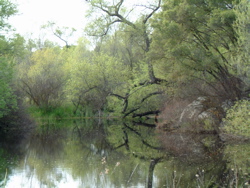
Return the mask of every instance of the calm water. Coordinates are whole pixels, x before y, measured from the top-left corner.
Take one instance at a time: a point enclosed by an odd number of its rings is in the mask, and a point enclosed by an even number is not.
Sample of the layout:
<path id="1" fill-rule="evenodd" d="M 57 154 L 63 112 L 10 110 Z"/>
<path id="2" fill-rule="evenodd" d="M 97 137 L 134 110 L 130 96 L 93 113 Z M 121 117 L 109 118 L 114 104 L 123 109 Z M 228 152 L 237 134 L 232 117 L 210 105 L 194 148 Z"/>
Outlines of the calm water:
<path id="1" fill-rule="evenodd" d="M 170 133 L 159 133 L 154 127 L 149 124 L 141 124 L 129 122 L 104 122 L 92 120 L 75 121 L 71 120 L 56 122 L 50 122 L 45 120 L 40 122 L 38 127 L 34 129 L 19 132 L 11 131 L 7 135 L 2 135 L 0 147 L 0 173 L 1 187 L 10 188 L 89 188 L 153 187 L 157 188 L 166 187 L 176 188 L 181 187 L 248 187 L 246 182 L 250 180 L 250 144 L 246 143 L 237 144 L 229 144 L 221 143 L 217 135 L 198 135 Z"/>

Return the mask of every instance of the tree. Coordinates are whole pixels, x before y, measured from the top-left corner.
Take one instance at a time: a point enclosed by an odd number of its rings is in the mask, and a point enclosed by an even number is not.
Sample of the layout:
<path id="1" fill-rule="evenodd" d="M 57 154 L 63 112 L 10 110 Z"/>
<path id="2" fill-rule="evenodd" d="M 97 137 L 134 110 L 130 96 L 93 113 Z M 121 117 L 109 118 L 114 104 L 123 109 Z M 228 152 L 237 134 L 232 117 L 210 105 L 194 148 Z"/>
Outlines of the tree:
<path id="1" fill-rule="evenodd" d="M 237 68 L 237 74 L 244 82 L 246 87 L 245 89 L 246 93 L 249 93 L 250 84 L 250 48 L 249 43 L 250 45 L 250 24 L 249 20 L 250 16 L 250 10 L 249 12 L 250 5 L 249 1 L 245 0 L 241 0 L 239 4 L 235 7 L 234 11 L 236 15 L 237 19 L 234 23 L 234 27 L 236 31 L 238 38 L 237 42 L 238 46 L 237 56 L 234 57 L 235 65 Z"/>
<path id="2" fill-rule="evenodd" d="M 29 98 L 30 102 L 42 109 L 48 110 L 48 109 L 60 106 L 63 100 L 64 96 L 63 87 L 66 81 L 66 75 L 63 70 L 64 63 L 63 59 L 62 50 L 58 48 L 48 48 L 46 49 L 38 50 L 32 54 L 28 62 L 25 61 L 19 64 L 19 72 L 20 86 L 25 95 Z"/>
<path id="3" fill-rule="evenodd" d="M 225 119 L 223 119 L 224 126 L 222 129 L 222 131 L 226 132 L 226 133 L 234 135 L 241 136 L 249 137 L 249 126 L 250 120 L 249 122 L 250 113 L 249 115 L 250 105 L 250 101 L 246 100 L 240 100 L 236 102 L 227 112 Z"/>
<path id="4" fill-rule="evenodd" d="M 154 37 L 152 48 L 151 57 L 154 58 L 156 64 L 160 64 L 160 66 L 164 67 L 169 79 L 171 79 L 175 85 L 181 86 L 190 85 L 190 83 L 200 83 L 199 89 L 208 94 L 207 90 L 212 91 L 210 94 L 218 96 L 222 98 L 235 99 L 242 97 L 242 88 L 243 84 L 242 80 L 237 77 L 232 57 L 237 55 L 237 35 L 234 28 L 234 24 L 236 17 L 233 8 L 234 8 L 233 1 L 229 0 L 225 1 L 212 1 L 194 0 L 178 1 L 170 0 L 163 3 L 162 10 L 153 21 L 152 24 L 154 31 L 153 37 Z M 206 84 L 205 91 L 203 85 Z"/>
<path id="5" fill-rule="evenodd" d="M 42 26 L 42 29 L 48 29 L 46 28 L 50 29 L 54 36 L 55 36 L 64 43 L 65 43 L 65 47 L 68 48 L 72 45 L 69 44 L 69 37 L 71 37 L 76 30 L 77 29 L 66 27 L 59 28 L 58 26 L 56 27 L 55 28 L 56 23 L 52 22 L 48 22 L 47 24 Z"/>
<path id="6" fill-rule="evenodd" d="M 129 11 L 125 11 L 124 0 L 114 1 L 112 3 L 102 0 L 91 0 L 89 2 L 91 6 L 92 10 L 90 11 L 90 15 L 99 12 L 99 16 L 89 26 L 87 31 L 89 35 L 96 36 L 104 36 L 108 34 L 111 30 L 115 23 L 121 23 L 132 28 L 132 33 L 136 33 L 140 36 L 140 40 L 138 43 L 144 51 L 145 53 L 149 53 L 151 41 L 150 36 L 150 29 L 148 23 L 151 18 L 159 9 L 161 5 L 161 0 L 156 0 L 155 4 L 145 5 L 138 5 L 144 8 L 145 14 L 141 15 L 139 19 L 134 22 L 129 19 L 129 13 L 133 12 L 133 8 Z M 161 79 L 155 77 L 154 70 L 150 59 L 145 59 L 148 67 L 148 72 L 149 78 L 152 83 L 157 83 L 161 81 Z"/>
<path id="7" fill-rule="evenodd" d="M 0 35 L 4 35 L 3 34 L 4 29 L 5 31 L 10 28 L 10 26 L 8 22 L 7 23 L 8 18 L 18 12 L 17 11 L 17 10 L 15 5 L 13 4 L 8 0 L 0 0 L 0 9 L 1 7 L 0 16 L 0 31 L 1 31 Z"/>
<path id="8" fill-rule="evenodd" d="M 130 67 L 131 71 L 138 68 L 138 67 L 141 62 L 141 60 L 145 58 L 145 53 L 143 49 L 138 45 L 138 41 L 142 41 L 137 39 L 139 34 L 134 32 L 129 26 L 126 26 L 126 30 L 124 26 L 121 30 L 116 31 L 113 35 L 108 35 L 102 38 L 95 48 L 95 51 L 98 52 L 104 53 L 117 58 L 121 59 L 124 65 L 126 65 Z"/>
<path id="9" fill-rule="evenodd" d="M 14 5 L 10 2 L 6 0 L 0 0 L 0 6 L 1 10 L 0 15 L 0 120 L 5 116 L 9 115 L 12 111 L 16 110 L 17 106 L 16 96 L 14 94 L 12 86 L 13 72 L 13 68 L 11 62 L 13 62 L 13 57 L 15 56 L 17 44 L 19 44 L 14 40 L 16 39 L 11 39 L 7 40 L 4 34 L 10 27 L 10 26 L 7 21 L 9 17 L 16 13 L 16 9 Z"/>
<path id="10" fill-rule="evenodd" d="M 9 114 L 11 111 L 16 110 L 17 106 L 16 96 L 14 95 L 13 90 L 11 85 L 12 81 L 12 76 L 13 71 L 11 66 L 9 65 L 7 60 L 2 57 L 0 57 L 0 98 L 0 119 L 5 116 Z"/>
<path id="11" fill-rule="evenodd" d="M 120 110 L 124 117 L 125 117 L 133 113 L 136 117 L 140 112 L 140 116 L 152 114 L 158 111 L 159 106 L 155 107 L 161 100 L 159 96 L 163 93 L 161 83 L 167 84 L 160 78 L 156 77 L 155 71 L 150 58 L 148 58 L 148 52 L 150 51 L 151 43 L 151 29 L 149 25 L 149 21 L 152 17 L 160 8 L 161 4 L 161 0 L 154 1 L 153 4 L 141 5 L 134 5 L 130 10 L 126 11 L 126 5 L 124 0 L 110 2 L 102 0 L 98 1 L 93 0 L 89 2 L 92 8 L 89 15 L 95 15 L 95 18 L 87 28 L 87 31 L 90 36 L 101 37 L 107 39 L 107 35 L 110 33 L 114 40 L 119 42 L 123 51 L 121 56 L 116 47 L 119 44 L 115 43 L 110 54 L 114 54 L 123 60 L 125 64 L 130 66 L 130 77 L 127 85 L 125 89 L 113 91 L 109 96 L 109 105 L 114 106 L 120 106 Z M 133 52 L 129 48 L 134 45 L 138 47 L 134 48 L 139 55 L 134 59 Z M 98 46 L 97 51 L 107 50 L 107 46 Z M 138 10 L 140 10 L 140 14 L 136 20 L 133 19 L 131 15 L 138 15 Z M 126 53 L 129 61 L 125 62 Z M 104 45 L 109 44 L 106 39 Z M 112 29 L 117 29 L 120 31 L 115 31 Z M 150 112 L 145 113 L 148 109 Z M 117 28 L 115 24 L 119 24 Z M 135 14 L 135 8 L 137 12 Z M 151 86 L 156 85 L 158 86 Z"/>
<path id="12" fill-rule="evenodd" d="M 82 109 L 86 107 L 90 107 L 94 111 L 99 111 L 104 110 L 107 106 L 107 97 L 113 92 L 117 90 L 122 90 L 127 85 L 128 75 L 127 66 L 123 65 L 119 60 L 113 57 L 109 56 L 105 54 L 92 52 L 89 56 L 88 54 L 89 52 L 85 49 L 84 51 L 84 44 L 80 41 L 78 45 L 74 49 L 70 49 L 71 52 L 67 60 L 67 69 L 70 73 L 70 79 L 67 84 L 67 88 L 66 90 L 70 99 L 73 103 L 77 109 Z"/>

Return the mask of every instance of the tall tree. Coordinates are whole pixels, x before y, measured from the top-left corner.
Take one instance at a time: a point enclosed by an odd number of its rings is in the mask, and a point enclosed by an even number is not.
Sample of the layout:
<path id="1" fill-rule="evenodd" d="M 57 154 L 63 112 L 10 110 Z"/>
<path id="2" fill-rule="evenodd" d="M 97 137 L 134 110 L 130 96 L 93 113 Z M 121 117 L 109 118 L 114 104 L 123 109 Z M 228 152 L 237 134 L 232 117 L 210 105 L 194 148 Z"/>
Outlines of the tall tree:
<path id="1" fill-rule="evenodd" d="M 121 91 L 127 84 L 128 78 L 128 74 L 127 67 L 120 60 L 116 58 L 103 53 L 89 52 L 86 49 L 86 44 L 83 43 L 86 41 L 79 41 L 77 47 L 69 49 L 70 53 L 67 58 L 67 69 L 70 73 L 70 79 L 67 83 L 66 89 L 68 97 L 73 103 L 77 109 L 83 110 L 89 107 L 95 112 L 98 111 L 100 112 L 106 108 L 107 108 L 108 98 L 109 94 L 115 91 Z"/>
<path id="2" fill-rule="evenodd" d="M 0 0 L 0 10 L 1 8 L 0 15 L 0 121 L 5 115 L 6 117 L 9 113 L 17 108 L 17 103 L 16 98 L 14 94 L 12 86 L 13 72 L 13 68 L 11 62 L 13 62 L 13 58 L 16 52 L 16 48 L 18 47 L 18 43 L 13 39 L 8 39 L 4 36 L 10 28 L 10 26 L 8 23 L 8 18 L 13 15 L 17 12 L 15 5 L 13 5 L 10 1 L 6 0 Z"/>
<path id="3" fill-rule="evenodd" d="M 147 55 L 148 51 L 149 53 L 151 42 L 150 33 L 151 31 L 149 27 L 149 21 L 152 17 L 159 9 L 161 5 L 161 0 L 154 1 L 154 4 L 142 5 L 134 5 L 130 10 L 126 11 L 125 0 L 119 0 L 110 2 L 103 0 L 91 0 L 87 2 L 89 2 L 91 6 L 90 16 L 92 13 L 99 16 L 89 25 L 88 30 L 89 35 L 96 36 L 103 36 L 108 34 L 108 32 L 112 32 L 112 29 L 116 23 L 123 24 L 131 28 L 133 33 L 135 33 L 140 36 L 140 40 L 138 43 Z M 153 66 L 150 60 L 145 56 L 145 60 L 147 64 L 148 68 L 148 73 L 150 82 L 154 83 L 158 83 L 162 80 L 155 76 Z M 145 9 L 140 11 L 140 15 L 138 20 L 134 21 L 130 18 L 132 14 L 136 14 L 134 10 L 139 7 Z"/>
<path id="4" fill-rule="evenodd" d="M 32 54 L 29 60 L 21 63 L 18 68 L 19 70 L 19 85 L 24 93 L 30 101 L 32 103 L 42 109 L 48 110 L 48 109 L 60 106 L 64 98 L 63 87 L 66 81 L 66 76 L 68 75 L 64 73 L 63 68 L 64 63 L 63 58 L 62 50 L 58 48 L 48 48 L 46 49 L 38 50 Z"/>
<path id="5" fill-rule="evenodd" d="M 234 27 L 236 31 L 238 38 L 237 42 L 238 46 L 237 56 L 234 57 L 235 65 L 237 68 L 237 74 L 246 84 L 246 92 L 249 93 L 250 85 L 250 2 L 247 0 L 241 0 L 239 4 L 236 6 L 234 10 L 237 18 L 234 24 Z"/>
<path id="6" fill-rule="evenodd" d="M 122 45 L 123 51 L 126 50 L 130 62 L 125 64 L 130 66 L 130 80 L 129 80 L 125 90 L 113 90 L 109 95 L 110 97 L 117 98 L 111 101 L 113 106 L 117 106 L 118 103 L 121 108 L 121 112 L 124 117 L 133 114 L 133 116 L 140 116 L 152 114 L 158 111 L 159 106 L 157 105 L 160 100 L 158 96 L 163 93 L 161 84 L 163 80 L 157 76 L 150 58 L 148 58 L 148 53 L 150 50 L 152 40 L 151 35 L 152 30 L 151 29 L 149 23 L 153 16 L 160 8 L 161 4 L 161 0 L 150 1 L 154 3 L 140 4 L 129 5 L 123 0 L 110 1 L 100 0 L 92 0 L 87 2 L 89 2 L 91 6 L 90 15 L 95 16 L 87 28 L 88 34 L 97 37 L 103 37 L 109 34 L 115 37 L 120 36 L 119 41 L 124 40 Z M 129 45 L 134 45 L 138 47 L 136 49 L 139 53 L 135 59 Z M 117 55 L 117 48 L 115 48 L 114 54 Z M 125 59 L 124 52 L 121 58 Z M 136 63 L 132 62 L 137 58 Z"/>
<path id="7" fill-rule="evenodd" d="M 183 86 L 191 81 L 197 80 L 201 80 L 212 90 L 220 97 L 234 99 L 242 97 L 242 81 L 236 76 L 236 72 L 232 58 L 236 53 L 238 47 L 237 42 L 237 35 L 234 28 L 234 24 L 236 17 L 233 9 L 234 5 L 232 0 L 219 0 L 215 1 L 193 0 L 178 1 L 170 0 L 164 2 L 162 10 L 153 21 L 154 32 L 153 51 L 151 55 L 155 60 L 155 62 L 164 64 L 165 68 L 170 78 L 176 83 L 178 79 Z"/>

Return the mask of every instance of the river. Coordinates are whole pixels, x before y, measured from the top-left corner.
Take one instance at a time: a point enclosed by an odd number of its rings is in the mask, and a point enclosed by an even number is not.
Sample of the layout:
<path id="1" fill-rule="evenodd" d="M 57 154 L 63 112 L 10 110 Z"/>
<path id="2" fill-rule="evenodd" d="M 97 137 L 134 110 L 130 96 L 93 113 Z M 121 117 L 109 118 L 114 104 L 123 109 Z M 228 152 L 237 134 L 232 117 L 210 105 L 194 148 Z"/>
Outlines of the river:
<path id="1" fill-rule="evenodd" d="M 149 187 L 159 188 L 166 187 L 174 188 L 215 187 L 248 187 L 248 182 L 250 179 L 250 143 L 225 143 L 221 141 L 217 135 L 194 134 L 170 132 L 164 133 L 156 129 L 154 125 L 142 123 L 88 119 L 82 120 L 65 120 L 61 121 L 51 120 L 39 120 L 38 125 L 31 129 L 19 131 L 14 130 L 6 131 L 0 140 L 0 173 L 1 187 L 8 188 L 107 188 Z"/>

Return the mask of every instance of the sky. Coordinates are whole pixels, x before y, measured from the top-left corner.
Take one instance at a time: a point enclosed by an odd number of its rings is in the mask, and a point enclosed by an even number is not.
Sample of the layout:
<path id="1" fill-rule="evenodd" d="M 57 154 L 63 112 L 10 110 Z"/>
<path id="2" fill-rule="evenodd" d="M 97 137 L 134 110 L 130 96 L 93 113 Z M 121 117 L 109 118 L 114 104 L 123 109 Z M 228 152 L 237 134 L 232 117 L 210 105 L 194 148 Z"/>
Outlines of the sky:
<path id="1" fill-rule="evenodd" d="M 41 30 L 41 26 L 46 24 L 49 22 L 54 22 L 57 26 L 61 27 L 66 27 L 73 28 L 77 30 L 71 38 L 67 39 L 70 45 L 75 44 L 80 37 L 86 37 L 84 34 L 84 28 L 87 22 L 86 13 L 88 9 L 88 3 L 84 0 L 9 0 L 13 3 L 17 5 L 18 14 L 9 18 L 9 23 L 16 29 L 16 33 L 19 33 L 27 39 L 31 38 L 34 39 L 48 39 L 61 45 L 65 45 L 65 43 L 52 34 L 52 31 Z M 154 2 L 154 0 L 126 0 L 124 3 L 125 6 L 131 6 L 131 4 L 141 4 L 145 3 L 148 4 Z M 133 18 L 137 13 L 133 12 Z"/>
<path id="2" fill-rule="evenodd" d="M 9 18 L 9 22 L 16 30 L 16 32 L 28 38 L 39 38 L 39 36 L 44 35 L 41 30 L 41 26 L 49 22 L 54 22 L 60 27 L 68 27 L 77 29 L 74 40 L 76 40 L 83 35 L 83 30 L 86 23 L 86 19 L 85 17 L 87 8 L 87 4 L 85 0 L 10 0 L 15 4 L 17 4 L 18 14 Z M 53 37 L 51 32 L 51 36 L 45 36 L 52 40 L 55 40 L 55 42 L 61 42 L 54 35 Z"/>

